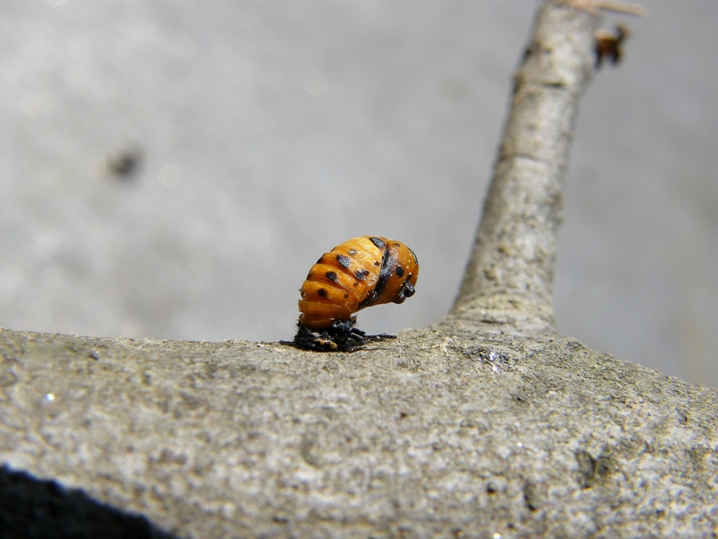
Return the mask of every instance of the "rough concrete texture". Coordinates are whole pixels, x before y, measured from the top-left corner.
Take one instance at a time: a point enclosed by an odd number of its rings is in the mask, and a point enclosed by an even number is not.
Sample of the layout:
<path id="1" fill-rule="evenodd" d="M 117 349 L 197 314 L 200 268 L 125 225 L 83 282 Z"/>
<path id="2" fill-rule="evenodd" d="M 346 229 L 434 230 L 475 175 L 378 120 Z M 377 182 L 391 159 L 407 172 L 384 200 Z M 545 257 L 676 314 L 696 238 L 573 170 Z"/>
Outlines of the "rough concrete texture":
<path id="1" fill-rule="evenodd" d="M 489 333 L 459 334 L 430 330 L 400 334 L 399 339 L 350 354 L 321 354 L 299 351 L 283 344 L 230 341 L 217 343 L 85 338 L 9 331 L 0 333 L 2 415 L 0 421 L 0 461 L 41 478 L 54 478 L 120 510 L 140 513 L 165 530 L 182 537 L 711 537 L 718 529 L 718 393 L 585 348 L 578 341 L 556 337 L 530 338 Z"/>
<path id="2" fill-rule="evenodd" d="M 592 70 L 591 48 L 597 19 L 563 0 L 543 4 L 516 84 L 512 110 L 467 276 L 454 311 L 438 325 L 369 344 L 355 353 L 324 354 L 297 350 L 288 343 L 163 341 L 91 338 L 0 330 L 0 463 L 0 501 L 0 525 L 8 527 L 22 514 L 45 529 L 79 530 L 74 536 L 95 537 L 90 527 L 101 521 L 119 537 L 139 528 L 144 536 L 237 537 L 715 537 L 718 530 L 718 391 L 691 385 L 590 349 L 560 335 L 553 325 L 551 297 L 563 178 L 578 98 Z M 14 536 L 48 537 L 22 528 L 21 518 Z M 525 75 L 533 66 L 548 79 L 536 82 Z M 540 167 L 503 166 L 508 161 L 538 163 Z"/>

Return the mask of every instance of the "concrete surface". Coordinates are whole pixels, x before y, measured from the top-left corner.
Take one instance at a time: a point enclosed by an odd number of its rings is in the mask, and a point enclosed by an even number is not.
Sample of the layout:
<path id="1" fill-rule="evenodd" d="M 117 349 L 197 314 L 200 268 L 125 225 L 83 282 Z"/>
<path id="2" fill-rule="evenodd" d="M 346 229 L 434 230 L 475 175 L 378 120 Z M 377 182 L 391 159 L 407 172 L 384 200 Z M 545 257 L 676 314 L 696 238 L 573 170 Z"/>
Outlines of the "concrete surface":
<path id="1" fill-rule="evenodd" d="M 177 537 L 346 538 L 495 538 L 569 537 L 573 538 L 710 537 L 718 531 L 718 391 L 686 383 L 614 357 L 589 350 L 573 339 L 445 329 L 414 331 L 355 353 L 319 354 L 284 345 L 236 341 L 218 343 L 82 338 L 0 330 L 0 461 L 13 471 L 24 470 L 34 491 L 42 491 L 43 480 L 53 479 L 67 488 L 81 488 L 84 494 L 66 505 L 75 510 L 67 518 L 78 530 L 120 516 L 143 515 L 147 538 L 158 528 Z M 45 507 L 43 496 L 25 502 L 24 509 Z M 112 515 L 88 506 L 87 500 L 109 505 Z M 15 508 L 0 505 L 0 520 Z M 125 530 L 126 518 L 108 529 Z M 6 472 L 0 468 L 0 489 Z"/>

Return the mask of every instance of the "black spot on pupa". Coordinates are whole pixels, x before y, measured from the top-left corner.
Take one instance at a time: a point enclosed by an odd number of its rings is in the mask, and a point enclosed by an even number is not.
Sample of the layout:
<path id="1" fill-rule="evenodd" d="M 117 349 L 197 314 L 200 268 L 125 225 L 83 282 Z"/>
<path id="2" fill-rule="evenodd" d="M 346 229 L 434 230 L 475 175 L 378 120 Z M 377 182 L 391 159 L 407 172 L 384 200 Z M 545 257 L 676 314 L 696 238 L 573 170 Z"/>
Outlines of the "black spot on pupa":
<path id="1" fill-rule="evenodd" d="M 327 297 L 327 293 L 325 289 L 321 288 L 317 290 L 317 292 L 319 296 L 323 297 Z"/>
<path id="2" fill-rule="evenodd" d="M 341 255 L 337 255 L 337 259 L 340 264 L 345 268 L 347 269 L 349 268 L 351 264 L 351 260 L 347 257 L 343 255 L 339 254 Z"/>
<path id="3" fill-rule="evenodd" d="M 359 280 L 365 280 L 369 273 L 369 271 L 364 269 L 362 270 L 357 270 L 354 275 Z"/>
<path id="4" fill-rule="evenodd" d="M 380 264 L 380 262 L 379 261 L 375 261 L 374 264 L 375 266 L 379 266 Z"/>
<path id="5" fill-rule="evenodd" d="M 345 293 L 344 295 L 344 299 L 348 299 L 349 297 L 349 295 Z"/>
<path id="6" fill-rule="evenodd" d="M 401 266 L 397 266 L 396 269 L 396 274 L 398 277 L 402 277 L 404 274 L 404 270 Z"/>
<path id="7" fill-rule="evenodd" d="M 370 240 L 376 247 L 380 249 L 384 249 L 385 246 L 385 242 L 380 239 L 381 238 L 375 237 L 371 237 Z"/>
<path id="8" fill-rule="evenodd" d="M 348 251 L 349 255 L 353 256 L 357 254 L 357 251 L 355 249 L 351 249 Z"/>
<path id="9" fill-rule="evenodd" d="M 362 307 L 369 305 L 374 301 L 377 296 L 377 294 L 376 290 L 372 290 L 367 296 L 360 304 L 361 308 Z"/>
<path id="10" fill-rule="evenodd" d="M 396 262 L 396 252 L 391 251 L 388 247 L 384 250 L 379 278 L 374 289 L 375 295 L 374 297 L 378 296 L 382 293 L 388 282 L 392 274 L 392 268 Z M 368 298 L 363 303 L 369 304 Z"/>
<path id="11" fill-rule="evenodd" d="M 329 271 L 325 273 L 325 276 L 330 280 L 334 282 L 338 281 L 337 280 L 337 275 L 336 273 L 332 271 Z"/>

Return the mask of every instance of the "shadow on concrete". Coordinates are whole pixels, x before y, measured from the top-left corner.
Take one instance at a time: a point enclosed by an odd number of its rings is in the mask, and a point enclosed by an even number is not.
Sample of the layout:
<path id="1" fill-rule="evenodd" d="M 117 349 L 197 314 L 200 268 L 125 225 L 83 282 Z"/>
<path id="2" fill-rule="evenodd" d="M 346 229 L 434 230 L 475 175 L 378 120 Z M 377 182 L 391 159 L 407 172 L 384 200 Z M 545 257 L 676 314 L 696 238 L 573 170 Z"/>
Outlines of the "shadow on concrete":
<path id="1" fill-rule="evenodd" d="M 78 489 L 66 489 L 55 481 L 38 479 L 25 472 L 11 470 L 5 466 L 0 466 L 0 536 L 4 539 L 93 539 L 97 538 L 110 539 L 176 539 L 176 536 L 163 532 L 142 516 L 124 512 L 91 499 L 86 493 Z"/>

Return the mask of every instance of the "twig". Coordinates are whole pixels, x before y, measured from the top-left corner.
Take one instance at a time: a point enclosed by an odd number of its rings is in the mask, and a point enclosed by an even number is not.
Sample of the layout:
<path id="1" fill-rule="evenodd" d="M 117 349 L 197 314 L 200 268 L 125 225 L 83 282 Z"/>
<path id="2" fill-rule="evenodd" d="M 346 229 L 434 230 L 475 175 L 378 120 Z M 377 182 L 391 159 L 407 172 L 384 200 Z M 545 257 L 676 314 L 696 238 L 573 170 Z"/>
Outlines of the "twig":
<path id="1" fill-rule="evenodd" d="M 580 97 L 592 76 L 594 61 L 594 37 L 599 17 L 586 9 L 577 9 L 560 0 L 545 2 L 540 9 L 534 28 L 532 39 L 515 78 L 515 88 L 510 113 L 474 247 L 459 295 L 445 322 L 459 325 L 468 330 L 536 332 L 554 331 L 554 322 L 552 300 L 557 234 L 561 219 L 564 180 Z"/>
<path id="2" fill-rule="evenodd" d="M 579 9 L 583 9 L 588 11 L 595 15 L 601 10 L 633 15 L 640 16 L 647 16 L 647 9 L 641 5 L 613 0 L 565 0 L 566 5 Z"/>

